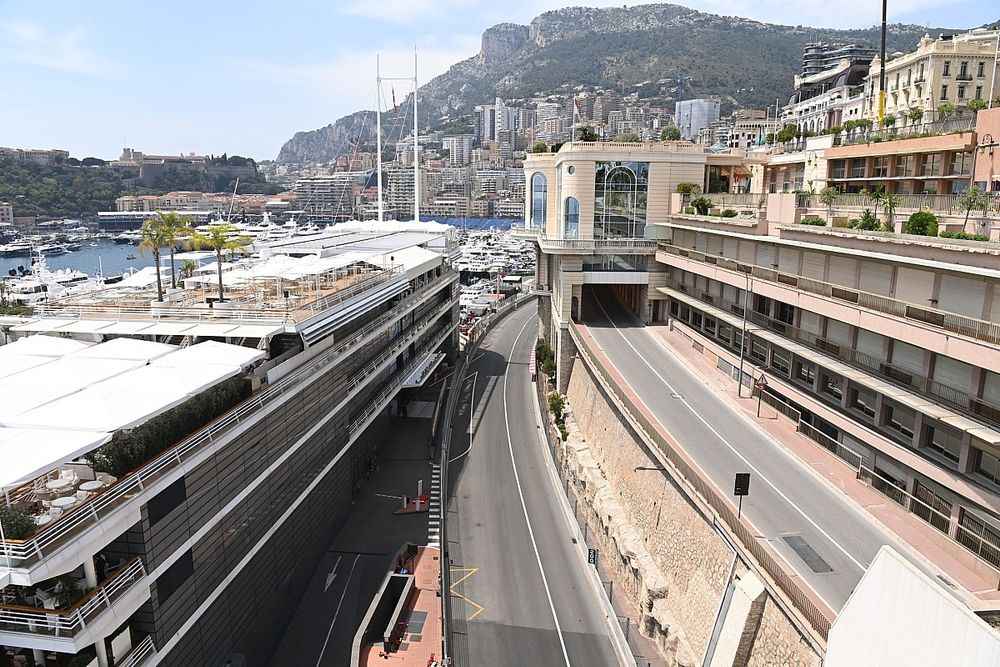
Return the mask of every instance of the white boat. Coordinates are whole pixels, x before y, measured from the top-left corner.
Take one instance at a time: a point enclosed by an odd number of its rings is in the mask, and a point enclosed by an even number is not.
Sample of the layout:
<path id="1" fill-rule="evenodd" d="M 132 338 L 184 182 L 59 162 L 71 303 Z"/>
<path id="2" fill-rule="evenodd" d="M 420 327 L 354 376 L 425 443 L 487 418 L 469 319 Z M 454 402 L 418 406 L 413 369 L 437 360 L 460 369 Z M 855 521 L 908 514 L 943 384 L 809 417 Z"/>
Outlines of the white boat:
<path id="1" fill-rule="evenodd" d="M 68 251 L 66 246 L 57 244 L 46 244 L 48 245 L 43 245 L 38 248 L 38 252 L 46 256 L 52 256 L 65 254 Z"/>
<path id="2" fill-rule="evenodd" d="M 7 298 L 15 304 L 31 306 L 49 299 L 92 291 L 101 287 L 101 282 L 92 279 L 85 273 L 75 269 L 66 268 L 53 271 L 48 268 L 45 261 L 45 256 L 39 253 L 35 257 L 29 272 L 5 279 Z"/>

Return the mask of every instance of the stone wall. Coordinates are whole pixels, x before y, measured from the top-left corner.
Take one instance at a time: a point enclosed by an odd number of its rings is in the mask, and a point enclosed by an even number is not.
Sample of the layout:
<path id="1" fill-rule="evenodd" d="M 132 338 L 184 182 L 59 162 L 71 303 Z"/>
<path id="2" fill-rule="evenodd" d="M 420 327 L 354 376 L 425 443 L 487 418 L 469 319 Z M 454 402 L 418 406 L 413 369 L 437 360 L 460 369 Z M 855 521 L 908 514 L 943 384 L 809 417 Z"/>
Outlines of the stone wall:
<path id="1" fill-rule="evenodd" d="M 701 665 L 708 649 L 724 593 L 730 584 L 730 568 L 738 579 L 747 570 L 728 545 L 710 521 L 671 478 L 660 471 L 636 471 L 635 467 L 654 467 L 660 465 L 603 392 L 579 357 L 572 365 L 567 394 L 570 413 L 566 421 L 570 435 L 564 448 L 556 447 L 571 496 L 588 506 L 578 512 L 588 519 L 590 542 L 600 545 L 602 562 L 610 565 L 620 591 L 625 591 L 643 634 L 654 639 L 669 665 Z M 767 598 L 765 603 L 742 612 L 748 618 L 732 619 L 724 625 L 742 636 L 734 665 L 819 665 L 820 659 L 773 600 Z"/>

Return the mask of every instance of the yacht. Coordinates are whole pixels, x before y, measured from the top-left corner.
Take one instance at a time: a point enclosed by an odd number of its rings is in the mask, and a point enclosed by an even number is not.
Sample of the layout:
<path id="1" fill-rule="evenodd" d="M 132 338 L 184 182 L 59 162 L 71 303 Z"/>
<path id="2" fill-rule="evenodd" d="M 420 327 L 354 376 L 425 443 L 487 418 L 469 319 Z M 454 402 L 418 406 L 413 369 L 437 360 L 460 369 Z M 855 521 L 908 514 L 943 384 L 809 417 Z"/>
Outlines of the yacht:
<path id="1" fill-rule="evenodd" d="M 98 289 L 101 285 L 99 281 L 92 280 L 87 274 L 78 270 L 66 268 L 52 271 L 46 264 L 45 257 L 39 248 L 29 271 L 6 279 L 7 287 L 7 298 L 15 304 L 31 306 L 47 299 L 88 292 Z M 12 269 L 12 274 L 18 273 Z"/>
<path id="2" fill-rule="evenodd" d="M 68 250 L 66 246 L 58 244 L 47 244 L 39 247 L 38 252 L 46 256 L 53 256 L 65 254 Z"/>

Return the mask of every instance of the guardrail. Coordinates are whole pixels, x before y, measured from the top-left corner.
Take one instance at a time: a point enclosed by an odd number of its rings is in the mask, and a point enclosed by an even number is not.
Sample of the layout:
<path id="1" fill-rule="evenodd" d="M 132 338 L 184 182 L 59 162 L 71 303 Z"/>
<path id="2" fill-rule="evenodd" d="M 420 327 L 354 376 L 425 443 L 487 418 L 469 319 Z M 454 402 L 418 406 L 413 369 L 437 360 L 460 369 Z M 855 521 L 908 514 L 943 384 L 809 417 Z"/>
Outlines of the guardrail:
<path id="1" fill-rule="evenodd" d="M 749 272 L 751 277 L 796 288 L 825 297 L 843 301 L 897 317 L 915 320 L 923 324 L 1000 345 L 1000 322 L 991 322 L 907 302 L 901 300 L 783 272 L 695 250 L 661 242 L 657 248 L 663 252 L 701 262 L 713 264 L 725 269 L 742 273 Z"/>
<path id="2" fill-rule="evenodd" d="M 94 588 L 80 601 L 66 610 L 37 608 L 9 605 L 0 605 L 0 630 L 69 638 L 74 636 L 105 611 L 134 584 L 147 575 L 140 557 L 135 557 L 110 579 Z"/>
<path id="3" fill-rule="evenodd" d="M 181 465 L 242 421 L 255 415 L 285 393 L 315 375 L 346 352 L 366 340 L 377 331 L 433 296 L 439 286 L 446 282 L 456 280 L 457 274 L 449 273 L 435 280 L 420 292 L 403 301 L 407 306 L 384 315 L 322 354 L 316 361 L 269 386 L 135 471 L 124 477 L 107 490 L 66 513 L 31 537 L 24 540 L 6 540 L 0 544 L 0 562 L 5 561 L 9 567 L 28 567 L 49 555 L 88 528 L 95 525 L 123 505 L 129 502 L 149 485 Z"/>
<path id="4" fill-rule="evenodd" d="M 657 246 L 657 241 L 650 239 L 629 238 L 617 239 L 593 239 L 589 240 L 577 239 L 554 239 L 543 236 L 538 240 L 541 246 L 548 248 L 592 250 L 614 249 L 635 250 L 655 250 Z"/>
<path id="5" fill-rule="evenodd" d="M 156 647 L 151 635 L 147 635 L 141 642 L 133 647 L 114 667 L 139 667 L 147 659 L 156 653 Z"/>
<path id="6" fill-rule="evenodd" d="M 716 513 L 719 524 L 726 527 L 736 540 L 771 579 L 806 621 L 825 641 L 828 637 L 832 620 L 809 596 L 798 583 L 801 579 L 791 577 L 778 561 L 754 535 L 737 515 L 730 503 L 721 495 L 712 483 L 705 480 L 677 451 L 631 401 L 624 390 L 605 368 L 593 359 L 588 345 L 578 331 L 576 323 L 571 323 L 569 329 L 581 357 L 601 380 L 629 418 L 698 495 Z"/>

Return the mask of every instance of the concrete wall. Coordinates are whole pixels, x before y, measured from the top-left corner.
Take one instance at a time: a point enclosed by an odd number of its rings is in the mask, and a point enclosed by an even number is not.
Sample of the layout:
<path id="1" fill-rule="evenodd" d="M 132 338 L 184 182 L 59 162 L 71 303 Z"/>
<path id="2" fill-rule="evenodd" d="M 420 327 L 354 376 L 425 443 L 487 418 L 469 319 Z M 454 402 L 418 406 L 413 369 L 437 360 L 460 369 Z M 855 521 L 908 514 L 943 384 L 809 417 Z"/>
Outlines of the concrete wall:
<path id="1" fill-rule="evenodd" d="M 583 362 L 578 359 L 572 366 L 567 392 L 571 414 L 568 420 L 570 434 L 563 463 L 577 495 L 587 503 L 597 526 L 591 526 L 592 539 L 599 540 L 602 561 L 612 565 L 618 590 L 624 591 L 634 610 L 629 615 L 639 620 L 640 631 L 654 639 L 669 665 L 699 665 L 714 653 L 713 665 L 786 665 L 800 667 L 817 666 L 821 660 L 763 588 L 752 584 L 755 578 L 738 559 L 710 522 L 672 479 L 657 471 L 635 471 L 635 467 L 659 465 L 605 395 Z M 724 611 L 717 641 L 711 640 L 721 605 Z M 732 573 L 734 590 L 726 605 L 722 604 Z"/>

